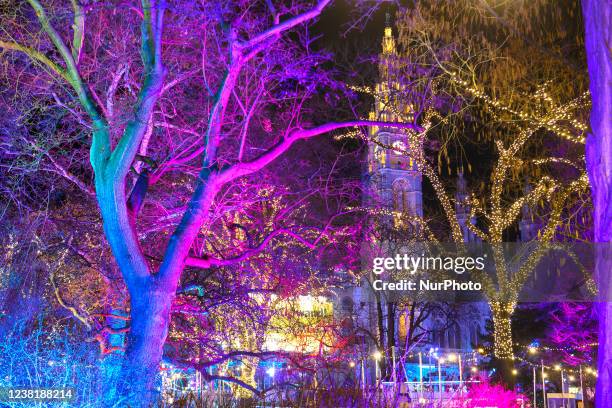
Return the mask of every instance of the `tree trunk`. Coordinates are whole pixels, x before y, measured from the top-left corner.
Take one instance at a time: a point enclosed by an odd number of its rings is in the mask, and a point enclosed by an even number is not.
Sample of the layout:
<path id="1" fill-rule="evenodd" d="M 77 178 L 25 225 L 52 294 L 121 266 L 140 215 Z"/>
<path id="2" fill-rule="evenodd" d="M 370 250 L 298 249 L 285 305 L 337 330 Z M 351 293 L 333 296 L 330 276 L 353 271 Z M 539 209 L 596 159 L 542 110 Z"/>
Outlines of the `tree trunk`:
<path id="1" fill-rule="evenodd" d="M 168 333 L 171 305 L 174 298 L 174 290 L 162 288 L 154 280 L 153 283 L 144 286 L 138 293 L 131 295 L 130 303 L 131 326 L 128 336 L 127 347 L 121 375 L 120 394 L 129 399 L 132 406 L 149 406 L 156 394 L 156 379 L 163 354 L 163 347 Z"/>
<path id="2" fill-rule="evenodd" d="M 596 248 L 596 275 L 598 280 L 600 300 L 598 307 L 599 317 L 599 326 L 598 377 L 596 389 L 596 407 L 612 407 L 612 330 L 612 305 L 609 301 L 612 297 L 612 285 L 610 281 L 610 272 L 612 268 L 612 257 L 609 246 L 612 236 L 612 3 L 608 0 L 583 0 L 582 4 L 585 30 L 585 43 L 590 82 L 590 91 L 592 100 L 591 121 L 591 132 L 587 138 L 586 149 L 587 169 L 591 184 L 594 207 L 594 239 Z"/>
<path id="3" fill-rule="evenodd" d="M 596 388 L 596 407 L 612 407 L 612 302 L 610 302 L 612 294 L 612 251 L 609 245 L 603 244 L 595 244 L 600 245 L 596 249 L 596 268 L 597 282 L 600 300 L 596 305 L 599 326 L 598 335 L 598 374 Z"/>
<path id="4" fill-rule="evenodd" d="M 385 355 L 387 360 L 386 363 L 387 371 L 385 374 L 386 380 L 388 381 L 392 379 L 395 368 L 393 364 L 393 358 L 395 351 L 395 322 L 396 316 L 394 303 L 388 302 L 387 305 L 387 347 L 388 351 Z"/>
<path id="5" fill-rule="evenodd" d="M 377 317 L 377 321 L 379 336 L 379 351 L 382 355 L 379 361 L 379 366 L 381 377 L 385 375 L 384 374 L 386 369 L 385 362 L 386 361 L 385 352 L 386 346 L 385 339 L 384 314 L 382 300 L 380 299 L 380 295 L 376 292 L 377 301 L 376 299 Z M 375 378 L 379 374 L 375 372 Z"/>
<path id="6" fill-rule="evenodd" d="M 493 312 L 494 334 L 494 351 L 495 365 L 503 382 L 510 388 L 514 387 L 515 380 L 512 371 L 514 367 L 513 358 L 512 327 L 511 329 L 511 314 L 504 310 L 496 310 L 494 307 Z"/>
<path id="7" fill-rule="evenodd" d="M 118 383 L 107 400 L 127 398 L 131 407 L 148 407 L 156 395 L 155 388 L 155 381 L 163 353 L 163 347 L 168 331 L 170 316 L 170 308 L 176 292 L 176 280 L 164 280 L 163 285 L 156 275 L 152 274 L 140 248 L 130 217 L 126 203 L 125 186 L 109 174 L 96 178 L 96 192 L 104 224 L 105 235 L 113 252 L 114 257 L 122 273 L 130 295 L 130 328 L 127 338 L 127 346 Z"/>
<path id="8" fill-rule="evenodd" d="M 494 336 L 494 356 L 501 359 L 512 359 L 513 356 L 512 341 L 511 316 L 506 312 L 493 310 Z"/>

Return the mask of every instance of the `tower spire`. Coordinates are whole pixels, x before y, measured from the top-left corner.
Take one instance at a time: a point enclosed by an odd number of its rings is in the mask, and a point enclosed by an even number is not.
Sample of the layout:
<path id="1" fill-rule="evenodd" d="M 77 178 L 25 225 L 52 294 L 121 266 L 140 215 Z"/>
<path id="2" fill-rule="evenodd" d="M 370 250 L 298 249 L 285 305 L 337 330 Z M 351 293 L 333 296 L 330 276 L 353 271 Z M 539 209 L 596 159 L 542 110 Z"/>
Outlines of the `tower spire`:
<path id="1" fill-rule="evenodd" d="M 393 31 L 391 23 L 391 17 L 390 13 L 386 13 L 386 19 L 384 31 L 384 35 L 382 41 L 382 47 L 383 55 L 396 55 L 396 46 L 395 39 L 393 35 Z"/>

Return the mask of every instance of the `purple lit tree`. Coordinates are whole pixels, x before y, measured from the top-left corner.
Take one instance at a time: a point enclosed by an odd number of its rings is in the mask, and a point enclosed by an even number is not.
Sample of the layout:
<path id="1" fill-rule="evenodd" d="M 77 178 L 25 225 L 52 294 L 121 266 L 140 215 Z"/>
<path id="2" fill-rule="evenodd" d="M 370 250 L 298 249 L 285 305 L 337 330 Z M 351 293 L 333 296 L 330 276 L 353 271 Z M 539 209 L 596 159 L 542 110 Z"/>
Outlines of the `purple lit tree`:
<path id="1" fill-rule="evenodd" d="M 65 113 L 63 132 L 92 136 L 53 146 L 46 152 L 59 173 L 86 192 L 93 192 L 82 177 L 92 177 L 81 165 L 77 175 L 66 163 L 66 153 L 89 144 L 89 158 L 105 235 L 130 295 L 129 330 L 122 375 L 126 385 L 122 392 L 140 395 L 132 404 L 147 406 L 170 325 L 171 308 L 185 269 L 207 271 L 239 264 L 257 256 L 278 240 L 292 240 L 310 249 L 327 238 L 332 220 L 317 229 L 306 229 L 298 224 L 283 223 L 305 199 L 286 204 L 276 222 L 250 235 L 244 244 L 218 247 L 215 240 L 226 212 L 248 207 L 238 193 L 249 183 L 253 199 L 266 183 L 257 184 L 257 173 L 276 162 L 298 142 L 343 128 L 387 124 L 379 121 L 350 120 L 336 123 L 314 113 L 313 101 L 323 93 L 333 97 L 335 83 L 324 67 L 325 55 L 315 51 L 305 25 L 314 20 L 331 1 L 322 0 L 313 5 L 307 2 L 187 1 L 142 0 L 142 5 L 71 1 L 69 9 L 57 1 L 28 0 L 27 5 L 20 2 L 11 3 L 12 11 L 4 14 L 0 48 L 11 53 L 16 72 L 28 73 L 19 86 L 45 89 L 35 100 L 51 95 Z M 242 220 L 226 221 L 239 234 Z M 418 129 L 413 123 L 392 123 L 396 127 Z M 239 215 L 249 219 L 247 211 Z"/>
<path id="2" fill-rule="evenodd" d="M 559 349 L 562 359 L 564 363 L 572 366 L 587 365 L 591 363 L 593 347 L 597 342 L 597 322 L 594 315 L 594 310 L 591 303 L 566 302 L 558 304 L 557 308 L 551 312 L 551 321 L 549 330 L 547 336 L 547 341 Z"/>
<path id="3" fill-rule="evenodd" d="M 587 60 L 589 71 L 592 106 L 590 121 L 591 131 L 587 139 L 586 158 L 594 205 L 594 239 L 597 257 L 596 270 L 601 302 L 598 309 L 599 328 L 598 377 L 596 392 L 596 407 L 612 406 L 612 347 L 610 343 L 612 338 L 612 304 L 609 299 L 612 294 L 610 274 L 612 270 L 612 254 L 609 247 L 612 236 L 612 67 L 612 4 L 606 0 L 582 0 L 585 31 L 585 41 Z"/>

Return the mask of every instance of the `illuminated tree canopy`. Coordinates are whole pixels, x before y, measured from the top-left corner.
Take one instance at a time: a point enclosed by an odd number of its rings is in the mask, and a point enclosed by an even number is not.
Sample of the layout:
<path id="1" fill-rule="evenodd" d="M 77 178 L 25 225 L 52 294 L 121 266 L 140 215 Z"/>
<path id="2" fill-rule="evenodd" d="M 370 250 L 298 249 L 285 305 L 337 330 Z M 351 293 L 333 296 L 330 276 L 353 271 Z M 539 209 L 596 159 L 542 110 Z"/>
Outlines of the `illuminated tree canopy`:
<path id="1" fill-rule="evenodd" d="M 0 334 L 13 340 L 24 356 L 43 333 L 53 347 L 44 350 L 47 361 L 60 361 L 77 352 L 88 367 L 99 367 L 104 403 L 148 406 L 160 399 L 160 376 L 168 366 L 196 374 L 212 388 L 245 398 L 264 398 L 275 390 L 275 360 L 294 378 L 307 378 L 319 399 L 336 397 L 329 384 L 350 384 L 366 395 L 366 361 L 376 350 L 375 382 L 398 380 L 398 368 L 434 333 L 427 319 L 439 314 L 445 331 L 455 326 L 456 305 L 416 300 L 394 303 L 378 295 L 372 304 L 345 304 L 349 316 L 331 299 L 351 284 L 372 280 L 362 253 L 416 242 L 490 245 L 494 250 L 495 276 L 479 275 L 491 316 L 491 355 L 504 383 L 513 387 L 520 353 L 513 325 L 522 294 L 544 256 L 557 244 L 609 242 L 610 56 L 609 5 L 603 0 L 576 2 L 512 2 L 476 0 L 395 2 L 356 1 L 349 6 L 328 0 L 252 1 L 182 0 L 101 1 L 97 0 L 8 0 L 0 5 L 0 104 L 5 112 L 0 120 L 0 249 Z M 572 326 L 574 319 L 588 319 L 581 303 L 566 303 L 554 310 L 549 336 L 554 345 L 600 342 L 598 404 L 609 402 L 610 353 L 606 303 L 602 303 L 598 337 Z M 594 276 L 585 276 L 584 287 L 605 297 L 609 254 L 598 246 Z M 536 248 L 516 264 L 503 257 L 503 244 L 519 240 Z M 570 349 L 564 360 L 586 365 L 593 357 L 588 350 L 574 358 Z M 387 186 L 379 174 L 395 170 L 406 173 Z M 370 307 L 373 318 L 366 324 L 355 317 Z M 270 371 L 262 386 L 256 380 L 267 363 Z M 472 395 L 495 386 L 483 383 Z"/>

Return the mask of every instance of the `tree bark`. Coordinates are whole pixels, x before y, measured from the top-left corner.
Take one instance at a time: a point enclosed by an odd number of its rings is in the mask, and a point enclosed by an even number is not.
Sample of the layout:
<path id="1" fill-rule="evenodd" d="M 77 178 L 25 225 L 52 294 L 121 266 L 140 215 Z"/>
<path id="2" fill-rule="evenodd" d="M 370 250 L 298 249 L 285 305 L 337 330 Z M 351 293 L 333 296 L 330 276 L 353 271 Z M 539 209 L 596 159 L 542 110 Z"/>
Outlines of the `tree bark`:
<path id="1" fill-rule="evenodd" d="M 612 236 L 612 3 L 608 0 L 583 0 L 582 4 L 585 30 L 585 43 L 590 82 L 592 105 L 590 120 L 591 130 L 586 142 L 586 153 L 587 169 L 591 184 L 594 207 L 594 239 L 596 247 L 596 276 L 598 280 L 600 301 L 598 304 L 599 324 L 598 378 L 596 389 L 596 407 L 612 407 L 612 333 L 612 305 L 609 301 L 612 297 L 612 282 L 610 282 L 610 272 L 612 268 L 612 255 L 610 251 L 610 243 Z"/>
<path id="2" fill-rule="evenodd" d="M 120 395 L 128 397 L 132 406 L 149 406 L 157 394 L 155 381 L 163 354 L 163 346 L 167 337 L 170 320 L 170 311 L 172 302 L 174 298 L 174 290 L 162 287 L 154 281 L 142 287 L 140 296 L 131 296 L 131 324 L 121 378 L 123 382 L 120 386 Z"/>
<path id="3" fill-rule="evenodd" d="M 161 284 L 157 275 L 152 274 L 140 248 L 128 209 L 123 179 L 118 180 L 114 177 L 103 173 L 96 178 L 96 191 L 106 237 L 126 283 L 130 297 L 130 328 L 127 338 L 127 346 L 116 389 L 111 389 L 108 400 L 112 402 L 120 398 L 126 398 L 132 407 L 149 407 L 156 395 L 155 382 L 163 352 L 163 347 L 168 331 L 170 316 L 170 307 L 174 298 L 177 283 L 165 282 Z"/>

